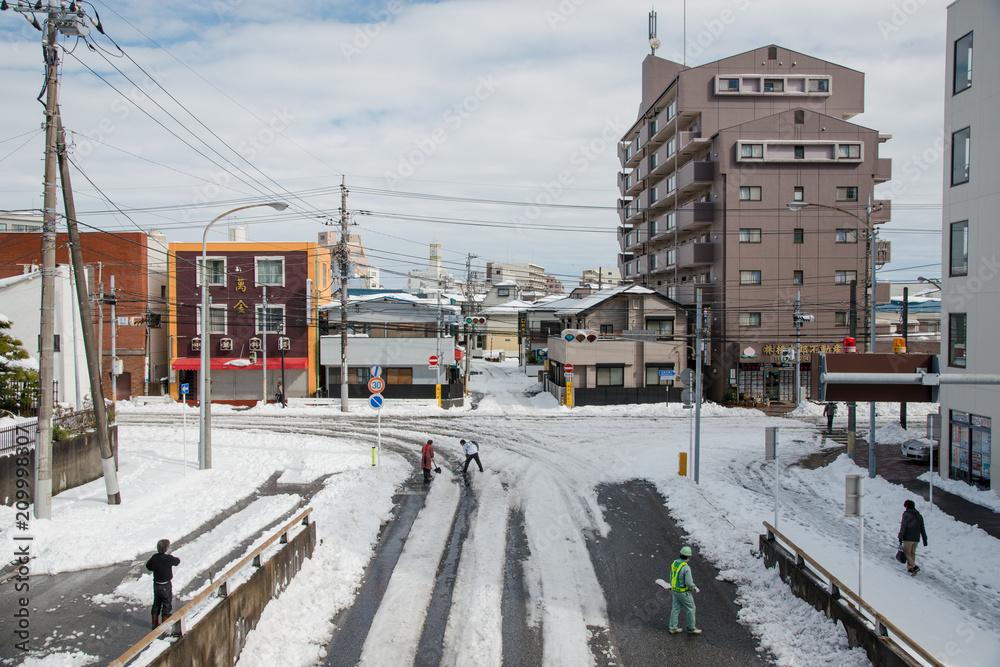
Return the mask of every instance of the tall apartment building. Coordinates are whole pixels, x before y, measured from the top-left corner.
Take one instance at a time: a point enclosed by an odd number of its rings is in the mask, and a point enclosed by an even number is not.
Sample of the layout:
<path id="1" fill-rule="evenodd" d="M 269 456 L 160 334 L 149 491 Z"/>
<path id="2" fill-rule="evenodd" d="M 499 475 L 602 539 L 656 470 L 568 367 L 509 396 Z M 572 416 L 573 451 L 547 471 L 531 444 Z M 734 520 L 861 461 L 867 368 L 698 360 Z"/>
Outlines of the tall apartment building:
<path id="1" fill-rule="evenodd" d="M 943 208 L 943 261 L 942 334 L 941 364 L 945 373 L 1000 374 L 1000 360 L 992 343 L 1000 326 L 1000 227 L 995 223 L 1000 204 L 1000 131 L 994 123 L 1000 104 L 1000 6 L 993 0 L 959 0 L 948 7 L 944 136 L 950 139 L 950 159 L 945 160 Z M 986 385 L 942 385 L 941 392 L 942 436 L 941 473 L 999 492 L 991 480 L 991 455 L 998 452 L 991 430 L 993 417 L 1000 417 L 1000 387 Z"/>
<path id="2" fill-rule="evenodd" d="M 649 287 L 687 305 L 696 303 L 696 287 L 701 289 L 711 331 L 710 357 L 706 370 L 707 395 L 720 401 L 730 385 L 741 394 L 787 400 L 793 399 L 794 363 L 782 360 L 782 352 L 795 346 L 793 315 L 797 292 L 801 293 L 802 312 L 817 318 L 800 329 L 803 348 L 802 387 L 808 387 L 810 351 L 838 351 L 850 329 L 850 283 L 857 279 L 858 337 L 863 336 L 869 243 L 865 223 L 867 206 L 875 185 L 891 179 L 891 160 L 878 157 L 880 144 L 891 137 L 849 121 L 864 110 L 864 73 L 773 45 L 692 68 L 651 55 L 643 61 L 642 96 L 638 119 L 620 140 L 619 263 L 622 280 Z M 873 202 L 872 223 L 889 221 L 890 202 Z M 793 212 L 786 205 L 794 201 L 826 206 Z"/>
<path id="3" fill-rule="evenodd" d="M 542 294 L 546 293 L 547 277 L 544 267 L 530 263 L 509 263 L 487 262 L 486 267 L 487 279 L 489 283 L 494 285 L 509 281 L 514 281 L 521 287 L 522 291 Z"/>

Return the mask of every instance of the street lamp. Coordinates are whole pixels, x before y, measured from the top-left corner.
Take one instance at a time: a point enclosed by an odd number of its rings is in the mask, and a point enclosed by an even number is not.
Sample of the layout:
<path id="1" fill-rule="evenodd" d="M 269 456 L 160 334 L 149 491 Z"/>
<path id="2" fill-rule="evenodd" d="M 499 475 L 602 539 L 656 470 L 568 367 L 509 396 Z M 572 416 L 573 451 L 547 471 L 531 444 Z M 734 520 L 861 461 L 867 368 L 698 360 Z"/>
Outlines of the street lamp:
<path id="1" fill-rule="evenodd" d="M 870 269 L 871 277 L 869 311 L 870 326 L 869 331 L 869 352 L 874 353 L 876 349 L 876 266 L 877 231 L 871 222 L 871 216 L 873 211 L 870 196 L 864 218 L 843 208 L 827 205 L 797 201 L 788 203 L 787 207 L 794 212 L 799 212 L 808 207 L 824 208 L 837 211 L 854 218 L 863 224 L 868 234 L 868 242 L 870 246 Z M 870 402 L 869 431 L 869 477 L 874 479 L 876 472 L 875 439 L 875 402 Z"/>
<path id="2" fill-rule="evenodd" d="M 930 284 L 934 286 L 940 291 L 942 290 L 942 286 L 940 282 L 936 280 L 927 278 L 922 276 L 917 278 L 917 282 L 926 283 Z"/>
<path id="3" fill-rule="evenodd" d="M 201 349 L 199 374 L 200 378 L 199 398 L 200 402 L 199 419 L 199 469 L 211 469 L 211 426 L 210 405 L 211 399 L 210 356 L 209 297 L 207 263 L 207 234 L 210 228 L 221 219 L 236 212 L 257 207 L 270 207 L 278 211 L 284 211 L 289 205 L 283 202 L 273 202 L 239 207 L 228 211 L 214 218 L 204 229 L 203 236 L 200 271 L 201 283 L 201 320 L 200 325 Z"/>

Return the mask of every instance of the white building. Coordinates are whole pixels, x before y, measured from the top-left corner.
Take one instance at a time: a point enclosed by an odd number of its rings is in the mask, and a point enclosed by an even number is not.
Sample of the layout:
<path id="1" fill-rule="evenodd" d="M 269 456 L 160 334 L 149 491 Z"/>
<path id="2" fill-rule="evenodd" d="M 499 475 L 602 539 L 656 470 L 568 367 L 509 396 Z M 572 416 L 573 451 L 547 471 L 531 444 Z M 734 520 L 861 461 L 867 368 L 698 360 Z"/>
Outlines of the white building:
<path id="1" fill-rule="evenodd" d="M 0 231 L 19 232 L 40 232 L 43 226 L 44 220 L 43 216 L 30 212 L 0 212 Z"/>
<path id="2" fill-rule="evenodd" d="M 1000 228 L 995 221 L 1000 204 L 1000 131 L 995 124 L 1000 90 L 1000 5 L 994 0 L 959 0 L 948 7 L 944 138 L 951 151 L 945 160 L 943 209 L 943 276 L 941 364 L 944 373 L 1000 374 L 1000 358 L 993 343 L 1000 325 Z M 944 385 L 941 389 L 942 438 L 941 474 L 998 491 L 999 487 L 991 483 L 991 454 L 1000 453 L 992 437 L 992 419 L 1000 416 L 1000 387 L 985 385 Z"/>

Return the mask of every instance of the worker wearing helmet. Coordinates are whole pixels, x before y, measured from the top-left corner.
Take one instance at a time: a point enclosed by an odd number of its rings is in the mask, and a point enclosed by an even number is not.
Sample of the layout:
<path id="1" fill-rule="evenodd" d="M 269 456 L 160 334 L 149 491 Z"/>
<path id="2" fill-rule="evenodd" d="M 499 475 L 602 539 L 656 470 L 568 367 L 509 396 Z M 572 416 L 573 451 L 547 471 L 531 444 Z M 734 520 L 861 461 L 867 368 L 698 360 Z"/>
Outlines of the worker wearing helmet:
<path id="1" fill-rule="evenodd" d="M 687 633 L 694 635 L 702 634 L 701 630 L 696 627 L 695 616 L 696 609 L 693 598 L 693 592 L 700 592 L 694 582 L 688 561 L 692 554 L 691 548 L 685 545 L 680 550 L 680 557 L 672 563 L 670 581 L 672 592 L 672 604 L 669 625 L 669 632 L 674 635 L 681 632 L 679 625 L 679 617 L 682 606 L 686 611 Z"/>

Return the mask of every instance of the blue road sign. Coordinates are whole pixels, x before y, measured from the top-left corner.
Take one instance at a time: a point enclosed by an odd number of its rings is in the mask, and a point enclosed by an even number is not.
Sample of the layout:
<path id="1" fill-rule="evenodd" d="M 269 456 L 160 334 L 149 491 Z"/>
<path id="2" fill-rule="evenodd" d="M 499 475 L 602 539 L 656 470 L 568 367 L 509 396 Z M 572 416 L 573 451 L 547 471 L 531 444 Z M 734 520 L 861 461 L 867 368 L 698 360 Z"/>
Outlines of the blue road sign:
<path id="1" fill-rule="evenodd" d="M 379 394 L 372 394 L 369 399 L 369 405 L 374 409 L 378 410 L 383 406 L 384 402 L 384 398 Z"/>
<path id="2" fill-rule="evenodd" d="M 673 370 L 659 370 L 659 378 L 672 378 L 676 377 L 676 372 Z"/>
<path id="3" fill-rule="evenodd" d="M 373 365 L 370 370 L 370 375 L 373 377 L 381 377 L 382 373 L 382 367 L 377 365 Z"/>
<path id="4" fill-rule="evenodd" d="M 180 393 L 185 395 L 189 393 L 189 384 L 187 383 L 182 383 L 180 386 Z"/>

